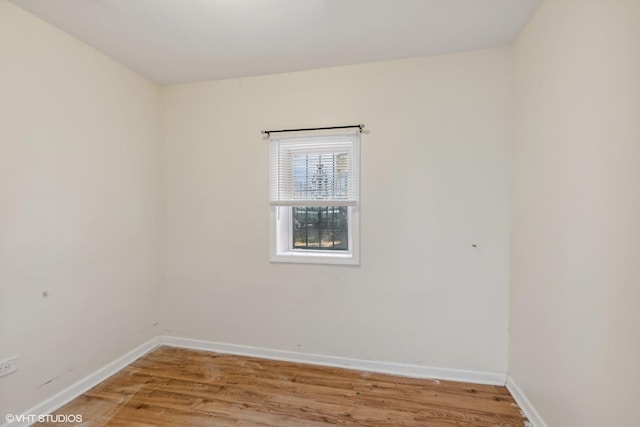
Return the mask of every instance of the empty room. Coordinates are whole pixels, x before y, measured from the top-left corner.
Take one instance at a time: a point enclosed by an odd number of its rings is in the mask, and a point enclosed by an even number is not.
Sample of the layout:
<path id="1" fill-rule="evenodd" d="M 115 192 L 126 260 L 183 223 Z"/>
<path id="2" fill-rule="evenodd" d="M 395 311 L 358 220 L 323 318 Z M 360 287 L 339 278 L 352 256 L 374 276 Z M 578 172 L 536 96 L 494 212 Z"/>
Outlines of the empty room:
<path id="1" fill-rule="evenodd" d="M 640 0 L 0 0 L 0 426 L 283 426 L 640 427 L 640 95 Z"/>

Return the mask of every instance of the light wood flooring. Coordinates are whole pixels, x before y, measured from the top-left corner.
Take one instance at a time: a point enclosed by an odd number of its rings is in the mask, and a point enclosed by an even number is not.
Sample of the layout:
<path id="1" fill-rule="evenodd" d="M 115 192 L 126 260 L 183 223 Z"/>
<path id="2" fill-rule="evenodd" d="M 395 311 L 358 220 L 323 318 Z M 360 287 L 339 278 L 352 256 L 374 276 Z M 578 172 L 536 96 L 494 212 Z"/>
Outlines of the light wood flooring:
<path id="1" fill-rule="evenodd" d="M 58 410 L 54 414 L 82 414 L 84 426 L 224 426 L 247 425 L 276 426 L 322 426 L 332 424 L 356 426 L 415 426 L 450 427 L 454 426 L 497 427 L 525 426 L 525 420 L 506 387 L 420 379 L 277 361 L 168 347 L 159 347 L 100 384 Z"/>

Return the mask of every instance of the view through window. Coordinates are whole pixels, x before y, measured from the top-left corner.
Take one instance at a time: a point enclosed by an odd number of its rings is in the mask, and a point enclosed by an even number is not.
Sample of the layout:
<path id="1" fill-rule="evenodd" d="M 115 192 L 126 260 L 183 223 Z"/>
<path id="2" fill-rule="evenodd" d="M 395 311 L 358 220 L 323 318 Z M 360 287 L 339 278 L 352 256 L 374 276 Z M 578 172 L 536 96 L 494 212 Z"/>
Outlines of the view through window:
<path id="1" fill-rule="evenodd" d="M 349 160 L 348 153 L 341 153 L 332 152 L 328 153 L 298 154 L 293 156 L 294 170 L 294 191 L 296 199 L 317 200 L 337 199 L 346 197 L 348 192 L 348 180 Z M 348 251 L 348 208 L 344 206 L 307 206 L 292 208 L 292 249 Z"/>
<path id="2" fill-rule="evenodd" d="M 293 207 L 293 249 L 321 250 L 348 250 L 348 207 L 330 206 L 332 207 Z"/>

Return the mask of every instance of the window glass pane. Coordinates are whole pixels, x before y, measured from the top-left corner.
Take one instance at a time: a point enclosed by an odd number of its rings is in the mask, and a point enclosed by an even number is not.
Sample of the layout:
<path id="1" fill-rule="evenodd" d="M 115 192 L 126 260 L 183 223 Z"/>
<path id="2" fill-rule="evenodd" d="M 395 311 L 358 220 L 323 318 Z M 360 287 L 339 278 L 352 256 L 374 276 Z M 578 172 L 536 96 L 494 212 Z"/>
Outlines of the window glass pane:
<path id="1" fill-rule="evenodd" d="M 293 155 L 294 193 L 294 198 L 300 200 L 325 199 L 344 199 L 348 198 L 348 153 L 339 153 L 331 152 L 329 153 L 302 153 Z"/>
<path id="2" fill-rule="evenodd" d="M 292 208 L 293 249 L 318 250 L 348 250 L 348 207 L 330 206 L 328 207 L 296 207 Z"/>

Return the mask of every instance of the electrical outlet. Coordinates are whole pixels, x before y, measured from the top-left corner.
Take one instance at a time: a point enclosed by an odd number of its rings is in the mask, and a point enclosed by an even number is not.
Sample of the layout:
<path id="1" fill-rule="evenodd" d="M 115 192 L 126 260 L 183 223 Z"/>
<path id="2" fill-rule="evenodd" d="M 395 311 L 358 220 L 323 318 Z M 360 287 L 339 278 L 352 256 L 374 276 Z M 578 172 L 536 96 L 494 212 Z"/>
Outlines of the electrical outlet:
<path id="1" fill-rule="evenodd" d="M 0 362 L 0 377 L 9 374 L 18 370 L 18 356 L 14 356 L 12 357 L 7 359 Z"/>

